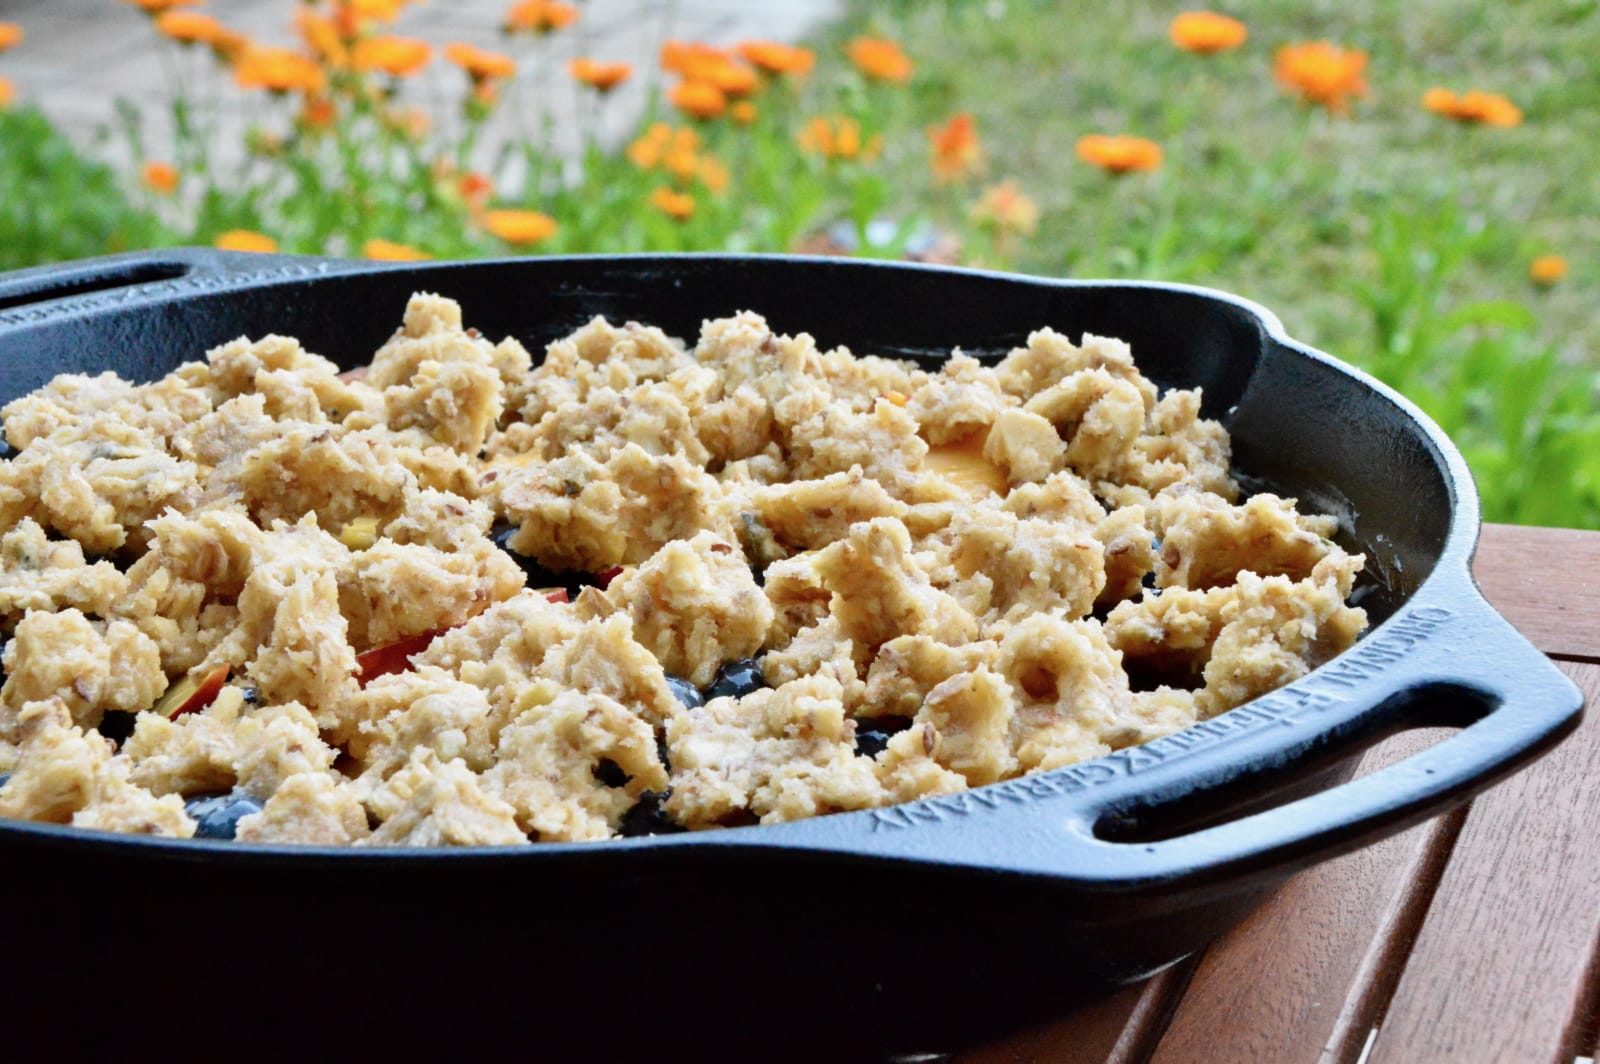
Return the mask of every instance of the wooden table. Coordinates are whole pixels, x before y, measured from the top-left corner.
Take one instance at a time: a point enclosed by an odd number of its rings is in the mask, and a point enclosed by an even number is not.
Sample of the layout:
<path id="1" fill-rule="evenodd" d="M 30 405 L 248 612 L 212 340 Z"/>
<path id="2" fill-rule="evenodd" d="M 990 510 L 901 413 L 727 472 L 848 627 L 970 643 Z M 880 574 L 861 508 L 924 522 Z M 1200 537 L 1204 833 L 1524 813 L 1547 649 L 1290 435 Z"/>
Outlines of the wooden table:
<path id="1" fill-rule="evenodd" d="M 1195 1062 L 1452 1062 L 1561 1062 L 1596 1056 L 1600 1006 L 1600 533 L 1488 525 L 1473 568 L 1487 597 L 1582 688 L 1590 709 L 1579 731 L 1534 765 L 1452 813 L 1294 877 L 1242 926 L 1174 968 L 1054 1022 L 955 1056 L 961 1064 L 998 1064 L 1023 1061 L 1188 1064 Z M 1412 731 L 1367 752 L 1359 772 L 1376 770 L 1436 741 L 1444 733 Z"/>

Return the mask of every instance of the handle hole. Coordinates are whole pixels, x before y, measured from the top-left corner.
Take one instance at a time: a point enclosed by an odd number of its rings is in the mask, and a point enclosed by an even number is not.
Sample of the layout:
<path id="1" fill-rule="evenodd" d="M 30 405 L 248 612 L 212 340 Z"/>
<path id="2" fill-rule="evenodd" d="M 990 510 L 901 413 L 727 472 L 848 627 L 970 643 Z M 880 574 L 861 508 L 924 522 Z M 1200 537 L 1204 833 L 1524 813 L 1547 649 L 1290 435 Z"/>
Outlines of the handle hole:
<path id="1" fill-rule="evenodd" d="M 155 262 L 112 267 L 85 274 L 76 274 L 54 280 L 46 279 L 36 287 L 0 296 L 0 311 L 22 306 L 183 277 L 191 272 L 192 266 L 178 262 Z"/>
<path id="2" fill-rule="evenodd" d="M 1400 695 L 1363 716 L 1349 730 L 1318 737 L 1309 748 L 1288 755 L 1289 764 L 1242 766 L 1240 773 L 1224 782 L 1183 794 L 1165 795 L 1108 811 L 1092 826 L 1095 837 L 1111 843 L 1144 844 L 1172 839 L 1254 815 L 1336 787 L 1438 744 L 1493 710 L 1495 702 L 1483 692 L 1454 685 L 1438 685 Z"/>

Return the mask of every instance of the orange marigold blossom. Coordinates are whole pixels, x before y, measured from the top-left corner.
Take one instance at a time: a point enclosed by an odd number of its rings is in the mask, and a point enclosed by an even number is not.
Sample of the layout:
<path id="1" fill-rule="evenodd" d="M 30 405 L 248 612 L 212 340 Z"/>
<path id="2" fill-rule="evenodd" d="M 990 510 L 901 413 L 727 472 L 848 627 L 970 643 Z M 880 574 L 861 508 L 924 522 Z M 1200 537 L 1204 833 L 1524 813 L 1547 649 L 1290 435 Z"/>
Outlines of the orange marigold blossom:
<path id="1" fill-rule="evenodd" d="M 7 22 L 0 22 L 0 52 L 3 52 L 21 43 L 25 37 L 25 32 L 21 26 L 15 23 Z"/>
<path id="2" fill-rule="evenodd" d="M 352 66 L 361 71 L 378 71 L 397 78 L 409 77 L 423 70 L 432 59 L 432 48 L 427 42 L 413 38 L 391 35 L 377 35 L 363 38 L 357 41 L 352 50 L 351 56 Z"/>
<path id="3" fill-rule="evenodd" d="M 746 96 L 756 91 L 760 84 L 758 75 L 754 69 L 725 55 L 708 55 L 690 56 L 684 61 L 680 72 L 686 81 L 700 81 L 713 85 L 726 96 L 733 97 Z"/>
<path id="4" fill-rule="evenodd" d="M 332 19 L 342 37 L 348 40 L 355 40 L 375 24 L 389 25 L 398 18 L 403 8 L 410 0 L 334 0 L 332 7 Z"/>
<path id="5" fill-rule="evenodd" d="M 318 14 L 308 8 L 302 7 L 295 12 L 295 26 L 310 52 L 321 62 L 330 68 L 343 69 L 349 65 L 350 55 L 345 36 L 333 20 Z"/>
<path id="6" fill-rule="evenodd" d="M 698 169 L 700 157 L 693 149 L 674 145 L 669 148 L 661 160 L 661 166 L 681 181 L 687 183 L 693 179 Z"/>
<path id="7" fill-rule="evenodd" d="M 577 20 L 579 16 L 578 10 L 571 5 L 550 0 L 522 0 L 512 6 L 505 18 L 502 28 L 507 35 L 528 30 L 541 35 L 564 28 Z"/>
<path id="8" fill-rule="evenodd" d="M 747 99 L 737 101 L 731 106 L 729 114 L 733 121 L 742 126 L 750 126 L 755 122 L 758 116 L 758 108 L 753 101 Z"/>
<path id="9" fill-rule="evenodd" d="M 245 34 L 224 27 L 220 27 L 207 42 L 216 59 L 228 64 L 235 64 L 242 55 L 254 45 L 253 40 Z"/>
<path id="10" fill-rule="evenodd" d="M 211 43 L 227 32 L 218 20 L 206 14 L 182 10 L 173 10 L 161 14 L 155 20 L 155 26 L 160 33 L 172 40 L 182 44 Z"/>
<path id="11" fill-rule="evenodd" d="M 680 82 L 672 87 L 668 94 L 669 103 L 686 114 L 703 119 L 715 118 L 727 108 L 727 99 L 722 90 L 707 82 L 691 80 Z"/>
<path id="12" fill-rule="evenodd" d="M 366 240 L 362 249 L 362 256 L 367 259 L 383 261 L 427 261 L 433 257 L 429 254 L 411 246 L 378 238 Z"/>
<path id="13" fill-rule="evenodd" d="M 756 67 L 771 74 L 803 76 L 811 72 L 815 65 L 815 54 L 808 49 L 765 40 L 752 40 L 741 43 L 737 50 L 742 57 Z"/>
<path id="14" fill-rule="evenodd" d="M 628 79 L 632 73 L 632 66 L 625 62 L 603 62 L 585 57 L 571 59 L 568 65 L 568 71 L 574 79 L 593 88 L 602 93 L 607 93 Z"/>
<path id="15" fill-rule="evenodd" d="M 1278 51 L 1275 58 L 1274 73 L 1278 81 L 1286 87 L 1296 91 L 1308 101 L 1322 106 L 1331 112 L 1341 113 L 1348 109 L 1348 98 L 1367 94 L 1363 73 L 1369 56 L 1362 50 L 1341 48 L 1325 41 L 1286 46 Z"/>
<path id="16" fill-rule="evenodd" d="M 1092 134 L 1080 138 L 1075 148 L 1079 158 L 1116 175 L 1136 171 L 1153 171 L 1160 167 L 1163 157 L 1162 147 L 1154 141 L 1133 136 Z"/>
<path id="17" fill-rule="evenodd" d="M 213 242 L 215 247 L 225 250 L 260 253 L 270 253 L 278 251 L 278 242 L 265 234 L 249 230 L 236 229 L 227 231 L 217 236 Z"/>
<path id="18" fill-rule="evenodd" d="M 1170 24 L 1169 35 L 1173 44 L 1181 49 L 1198 54 L 1212 54 L 1232 49 L 1244 44 L 1248 37 L 1247 27 L 1238 20 L 1209 11 L 1192 11 L 1178 14 Z"/>
<path id="19" fill-rule="evenodd" d="M 179 171 L 171 164 L 160 161 L 147 161 L 141 169 L 141 181 L 148 189 L 167 196 L 177 190 L 180 180 Z"/>
<path id="20" fill-rule="evenodd" d="M 660 186 L 650 194 L 650 204 L 675 220 L 684 221 L 693 215 L 696 205 L 694 197 L 687 193 L 677 191 L 668 186 Z"/>
<path id="21" fill-rule="evenodd" d="M 204 0 L 123 0 L 128 4 L 139 8 L 148 15 L 155 16 L 175 8 L 182 7 L 198 6 Z"/>
<path id="22" fill-rule="evenodd" d="M 1546 254 L 1536 258 L 1529 264 L 1529 277 L 1536 284 L 1543 286 L 1552 285 L 1563 279 L 1567 275 L 1569 268 L 1567 260 L 1559 254 Z"/>
<path id="23" fill-rule="evenodd" d="M 0 77 L 0 110 L 9 107 L 14 101 L 16 94 L 16 89 L 14 83 L 10 80 L 6 78 Z"/>
<path id="24" fill-rule="evenodd" d="M 729 171 L 721 161 L 709 154 L 700 158 L 696 176 L 699 181 L 706 189 L 714 194 L 720 194 L 726 190 L 729 180 Z"/>
<path id="25" fill-rule="evenodd" d="M 520 246 L 533 245 L 548 239 L 556 233 L 559 227 L 555 220 L 542 212 L 522 209 L 498 209 L 485 212 L 480 222 L 487 231 L 508 243 Z"/>
<path id="26" fill-rule="evenodd" d="M 975 170 L 981 161 L 981 150 L 972 116 L 966 112 L 958 112 L 942 125 L 929 127 L 927 131 L 931 150 L 931 166 L 936 180 L 943 182 L 961 177 Z"/>
<path id="27" fill-rule="evenodd" d="M 971 209 L 970 218 L 978 224 L 992 226 L 998 233 L 1032 234 L 1037 228 L 1039 210 L 1034 201 L 1020 190 L 1014 180 L 1009 179 L 987 188 Z"/>
<path id="28" fill-rule="evenodd" d="M 671 40 L 663 44 L 660 51 L 659 62 L 663 70 L 688 77 L 695 65 L 724 61 L 730 58 L 729 53 L 723 49 L 700 43 Z"/>
<path id="29" fill-rule="evenodd" d="M 870 159 L 876 155 L 881 146 L 881 136 L 875 135 L 863 141 L 860 124 L 853 118 L 841 115 L 819 116 L 810 119 L 797 136 L 797 142 L 803 151 L 831 160 Z"/>
<path id="30" fill-rule="evenodd" d="M 1523 116 L 1521 110 L 1507 98 L 1501 95 L 1474 90 L 1459 95 L 1440 86 L 1426 90 L 1421 105 L 1427 110 L 1462 122 L 1500 127 L 1512 127 L 1521 123 Z"/>
<path id="31" fill-rule="evenodd" d="M 332 128 L 338 119 L 337 110 L 332 100 L 324 95 L 307 95 L 297 120 L 302 127 L 308 130 L 320 132 Z"/>
<path id="32" fill-rule="evenodd" d="M 858 37 L 851 41 L 846 48 L 847 55 L 859 70 L 870 79 L 899 83 L 905 83 L 911 78 L 914 68 L 912 61 L 907 57 L 897 42 L 884 38 Z"/>
<path id="33" fill-rule="evenodd" d="M 503 54 L 485 50 L 464 42 L 454 42 L 444 46 L 444 53 L 449 60 L 463 69 L 475 81 L 512 78 L 515 73 L 515 63 L 512 58 Z"/>
<path id="34" fill-rule="evenodd" d="M 276 93 L 295 91 L 314 93 L 323 91 L 326 84 L 326 74 L 316 62 L 292 50 L 283 47 L 249 47 L 239 55 L 235 64 L 235 80 L 241 87 L 263 89 Z"/>

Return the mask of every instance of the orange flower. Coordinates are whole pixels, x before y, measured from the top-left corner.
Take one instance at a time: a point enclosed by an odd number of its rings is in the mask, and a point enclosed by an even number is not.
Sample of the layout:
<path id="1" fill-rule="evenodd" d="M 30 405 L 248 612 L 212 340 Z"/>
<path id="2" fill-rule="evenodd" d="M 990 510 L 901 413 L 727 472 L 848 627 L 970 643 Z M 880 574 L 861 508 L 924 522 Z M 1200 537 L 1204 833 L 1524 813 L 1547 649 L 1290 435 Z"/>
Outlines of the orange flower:
<path id="1" fill-rule="evenodd" d="M 1233 49 L 1245 43 L 1248 33 L 1246 26 L 1238 20 L 1208 11 L 1193 11 L 1178 14 L 1170 24 L 1169 35 L 1172 43 L 1180 49 L 1199 54 L 1212 54 Z"/>
<path id="2" fill-rule="evenodd" d="M 25 32 L 21 26 L 15 23 L 7 22 L 0 22 L 0 54 L 22 42 L 25 37 Z"/>
<path id="3" fill-rule="evenodd" d="M 1124 135 L 1112 136 L 1095 134 L 1082 137 L 1077 143 L 1076 152 L 1080 158 L 1114 174 L 1121 174 L 1133 171 L 1153 171 L 1161 166 L 1163 155 L 1161 147 L 1156 143 L 1147 139 Z"/>
<path id="4" fill-rule="evenodd" d="M 398 18 L 401 10 L 410 0 L 335 0 L 331 16 L 341 36 L 347 40 L 352 40 L 365 33 L 371 24 L 390 24 Z"/>
<path id="5" fill-rule="evenodd" d="M 470 44 L 458 42 L 445 45 L 444 52 L 447 58 L 467 72 L 474 81 L 511 78 L 515 73 L 515 64 L 512 58 L 503 54 L 480 49 Z"/>
<path id="6" fill-rule="evenodd" d="M 607 93 L 628 79 L 632 73 L 632 67 L 626 62 L 600 62 L 583 56 L 569 61 L 568 70 L 572 77 L 582 83 L 590 86 L 602 93 Z"/>
<path id="7" fill-rule="evenodd" d="M 493 182 L 489 176 L 479 171 L 468 171 L 457 179 L 457 191 L 467 203 L 470 209 L 479 210 L 484 206 L 493 192 Z"/>
<path id="8" fill-rule="evenodd" d="M 725 50 L 708 45 L 690 42 L 668 41 L 662 46 L 660 54 L 660 65 L 663 70 L 689 77 L 696 67 L 711 63 L 727 61 L 730 57 Z"/>
<path id="9" fill-rule="evenodd" d="M 338 117 L 336 108 L 332 100 L 323 95 L 307 95 L 297 120 L 303 128 L 313 131 L 322 131 L 332 128 Z"/>
<path id="10" fill-rule="evenodd" d="M 706 189 L 714 194 L 719 194 L 726 190 L 729 179 L 729 172 L 727 168 L 721 161 L 710 155 L 705 155 L 700 158 L 696 176 L 700 182 Z"/>
<path id="11" fill-rule="evenodd" d="M 168 195 L 176 191 L 180 181 L 179 171 L 169 163 L 157 161 L 149 161 L 144 164 L 141 171 L 141 180 L 148 189 L 163 195 Z"/>
<path id="12" fill-rule="evenodd" d="M 1460 95 L 1443 88 L 1436 87 L 1428 90 L 1423 96 L 1422 105 L 1426 110 L 1466 123 L 1481 124 L 1499 127 L 1511 127 L 1522 123 L 1522 111 L 1504 96 L 1473 90 Z"/>
<path id="13" fill-rule="evenodd" d="M 1569 267 L 1566 258 L 1555 254 L 1548 254 L 1537 257 L 1529 264 L 1529 278 L 1536 284 L 1542 287 L 1547 287 L 1560 281 L 1567 275 Z"/>
<path id="14" fill-rule="evenodd" d="M 343 69 L 349 65 L 350 55 L 345 42 L 345 36 L 332 19 L 316 14 L 308 8 L 302 7 L 295 12 L 295 25 L 310 52 L 328 67 Z"/>
<path id="15" fill-rule="evenodd" d="M 1031 235 L 1037 227 L 1039 211 L 1034 201 L 1018 189 L 1015 181 L 1009 179 L 987 189 L 971 209 L 970 217 L 976 223 L 993 227 L 999 233 L 1006 234 Z"/>
<path id="16" fill-rule="evenodd" d="M 198 6 L 204 0 L 123 0 L 128 4 L 139 8 L 148 15 L 153 17 L 178 7 Z"/>
<path id="17" fill-rule="evenodd" d="M 738 125 L 748 126 L 753 124 L 758 116 L 758 110 L 754 102 L 749 100 L 739 100 L 733 104 L 730 110 L 730 116 Z"/>
<path id="18" fill-rule="evenodd" d="M 943 182 L 959 178 L 976 169 L 981 160 L 981 150 L 971 115 L 965 112 L 954 114 L 943 126 L 929 127 L 927 131 L 932 152 L 931 165 L 936 181 Z"/>
<path id="19" fill-rule="evenodd" d="M 365 241 L 362 251 L 363 258 L 382 261 L 429 261 L 432 256 L 414 247 L 377 238 Z"/>
<path id="20" fill-rule="evenodd" d="M 10 106 L 14 100 L 16 95 L 16 89 L 14 83 L 6 78 L 0 77 L 0 109 L 4 109 Z"/>
<path id="21" fill-rule="evenodd" d="M 227 32 L 218 20 L 202 13 L 176 10 L 160 14 L 155 20 L 156 29 L 173 41 L 186 45 L 200 43 L 209 45 Z"/>
<path id="22" fill-rule="evenodd" d="M 815 54 L 807 49 L 769 41 L 753 40 L 741 43 L 738 47 L 739 54 L 756 67 L 771 74 L 803 76 L 811 72 L 815 64 Z"/>
<path id="23" fill-rule="evenodd" d="M 548 239 L 556 233 L 559 227 L 555 220 L 547 215 L 537 211 L 516 209 L 487 210 L 480 221 L 485 229 L 507 243 L 519 246 L 533 245 Z"/>
<path id="24" fill-rule="evenodd" d="M 521 0 L 508 11 L 502 29 L 507 35 L 522 31 L 529 31 L 543 35 L 570 25 L 580 17 L 577 9 L 568 4 L 546 0 Z"/>
<path id="25" fill-rule="evenodd" d="M 696 205 L 694 198 L 690 194 L 676 191 L 668 186 L 660 186 L 653 191 L 650 197 L 650 204 L 677 221 L 685 221 L 693 215 Z"/>
<path id="26" fill-rule="evenodd" d="M 687 114 L 702 119 L 710 119 L 719 115 L 726 109 L 727 101 L 725 94 L 716 86 L 707 82 L 691 80 L 678 83 L 669 91 L 668 97 L 673 106 Z"/>
<path id="27" fill-rule="evenodd" d="M 253 42 L 247 35 L 219 26 L 213 33 L 207 42 L 216 58 L 224 63 L 233 64 L 247 51 L 253 46 Z"/>
<path id="28" fill-rule="evenodd" d="M 222 250 L 262 253 L 272 253 L 278 251 L 278 243 L 272 238 L 255 231 L 236 229 L 222 233 L 214 239 L 214 246 Z"/>
<path id="29" fill-rule="evenodd" d="M 896 41 L 882 38 L 858 37 L 850 42 L 846 50 L 848 56 L 861 72 L 870 79 L 900 83 L 908 82 L 915 68 Z"/>
<path id="30" fill-rule="evenodd" d="M 379 35 L 362 38 L 354 46 L 351 58 L 356 69 L 366 71 L 380 71 L 392 77 L 401 78 L 416 74 L 428 65 L 432 57 L 432 49 L 426 42 L 412 38 L 389 35 Z"/>
<path id="31" fill-rule="evenodd" d="M 852 160 L 857 158 L 868 159 L 876 155 L 881 146 L 881 137 L 877 135 L 863 141 L 859 123 L 849 116 L 816 116 L 809 120 L 798 135 L 797 140 L 802 150 L 829 160 Z"/>
<path id="32" fill-rule="evenodd" d="M 235 80 L 243 88 L 260 88 L 279 94 L 291 91 L 314 93 L 323 91 L 326 83 L 326 74 L 316 62 L 290 49 L 275 47 L 249 47 L 238 57 L 235 67 Z"/>
<path id="33" fill-rule="evenodd" d="M 1289 46 L 1279 49 L 1275 59 L 1275 76 L 1281 84 L 1300 93 L 1307 101 L 1321 105 L 1331 112 L 1341 113 L 1348 109 L 1348 97 L 1366 95 L 1366 87 L 1363 75 L 1368 57 L 1365 52 L 1354 49 L 1344 49 L 1324 41 Z"/>

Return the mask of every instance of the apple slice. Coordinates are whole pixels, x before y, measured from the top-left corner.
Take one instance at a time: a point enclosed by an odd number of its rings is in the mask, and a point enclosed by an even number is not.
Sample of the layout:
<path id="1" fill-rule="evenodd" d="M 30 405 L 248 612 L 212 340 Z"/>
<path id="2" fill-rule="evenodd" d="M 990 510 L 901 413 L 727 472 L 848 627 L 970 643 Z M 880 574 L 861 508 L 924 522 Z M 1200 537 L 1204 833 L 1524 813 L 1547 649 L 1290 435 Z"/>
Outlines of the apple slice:
<path id="1" fill-rule="evenodd" d="M 931 446 L 924 460 L 924 468 L 940 475 L 963 489 L 977 488 L 1003 496 L 1009 491 L 1009 480 L 1005 473 L 984 455 L 984 445 L 987 434 L 980 431 L 958 442 Z"/>
<path id="2" fill-rule="evenodd" d="M 563 587 L 544 587 L 533 589 L 538 593 L 544 595 L 549 602 L 557 604 L 565 604 L 570 602 L 569 591 Z"/>
<path id="3" fill-rule="evenodd" d="M 230 667 L 221 663 L 198 677 L 193 671 L 176 683 L 170 686 L 153 707 L 151 711 L 169 719 L 174 719 L 185 714 L 202 710 L 213 702 L 229 678 Z"/>
<path id="4" fill-rule="evenodd" d="M 450 629 L 437 629 L 406 637 L 391 643 L 362 652 L 356 656 L 357 669 L 356 676 L 362 686 L 379 676 L 406 671 L 412 667 L 410 657 L 424 650 L 435 637 Z"/>
<path id="5" fill-rule="evenodd" d="M 607 589 L 612 581 L 623 572 L 623 566 L 616 565 L 604 569 L 594 574 L 594 579 L 601 590 Z"/>

